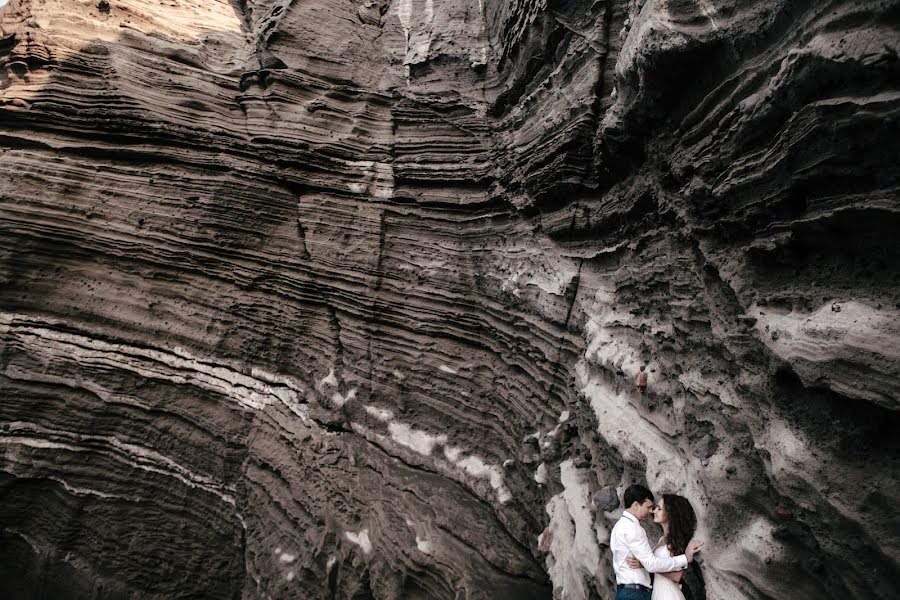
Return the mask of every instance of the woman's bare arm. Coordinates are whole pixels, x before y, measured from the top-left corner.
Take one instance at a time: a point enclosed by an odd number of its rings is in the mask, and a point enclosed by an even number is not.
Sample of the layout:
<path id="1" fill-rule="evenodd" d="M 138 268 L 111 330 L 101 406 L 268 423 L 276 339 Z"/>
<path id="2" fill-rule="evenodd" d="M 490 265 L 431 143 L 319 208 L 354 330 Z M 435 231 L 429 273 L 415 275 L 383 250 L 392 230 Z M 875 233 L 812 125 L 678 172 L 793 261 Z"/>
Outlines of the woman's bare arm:
<path id="1" fill-rule="evenodd" d="M 684 573 L 683 569 L 678 571 L 656 573 L 665 577 L 676 583 L 680 583 Z M 642 564 L 630 553 L 626 557 L 626 562 L 629 567 L 633 569 L 642 568 Z"/>
<path id="2" fill-rule="evenodd" d="M 672 581 L 679 584 L 683 576 L 684 570 L 679 571 L 675 571 L 662 573 L 658 573 L 658 575 L 661 575 Z"/>

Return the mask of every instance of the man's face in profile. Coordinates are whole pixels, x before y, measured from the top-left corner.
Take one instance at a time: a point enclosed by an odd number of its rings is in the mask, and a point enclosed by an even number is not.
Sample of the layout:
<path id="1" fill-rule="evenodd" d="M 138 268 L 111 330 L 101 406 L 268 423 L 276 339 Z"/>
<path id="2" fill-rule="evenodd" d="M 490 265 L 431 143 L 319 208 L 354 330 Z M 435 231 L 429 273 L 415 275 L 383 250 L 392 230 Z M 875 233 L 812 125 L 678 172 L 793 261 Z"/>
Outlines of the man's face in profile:
<path id="1" fill-rule="evenodd" d="M 638 514 L 636 515 L 639 520 L 643 520 L 649 517 L 653 513 L 654 507 L 653 501 L 647 499 L 640 505 Z"/>

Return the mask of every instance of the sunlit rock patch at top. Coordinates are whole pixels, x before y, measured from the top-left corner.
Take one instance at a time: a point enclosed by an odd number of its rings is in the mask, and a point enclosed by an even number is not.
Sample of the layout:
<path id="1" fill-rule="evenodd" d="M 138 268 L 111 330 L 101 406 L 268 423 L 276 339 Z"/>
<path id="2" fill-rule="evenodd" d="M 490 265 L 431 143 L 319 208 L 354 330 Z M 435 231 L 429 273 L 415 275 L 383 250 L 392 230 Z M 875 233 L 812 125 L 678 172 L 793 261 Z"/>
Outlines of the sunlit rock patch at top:
<path id="1" fill-rule="evenodd" d="M 898 312 L 898 113 L 900 102 L 896 1 L 646 1 L 338 0 L 277 1 L 11 0 L 0 12 L 0 594 L 12 598 L 611 598 L 615 587 L 606 544 L 616 516 L 615 494 L 634 481 L 689 497 L 698 513 L 706 560 L 691 581 L 693 598 L 885 598 L 898 596 Z M 645 394 L 632 381 L 642 365 L 650 376 Z"/>

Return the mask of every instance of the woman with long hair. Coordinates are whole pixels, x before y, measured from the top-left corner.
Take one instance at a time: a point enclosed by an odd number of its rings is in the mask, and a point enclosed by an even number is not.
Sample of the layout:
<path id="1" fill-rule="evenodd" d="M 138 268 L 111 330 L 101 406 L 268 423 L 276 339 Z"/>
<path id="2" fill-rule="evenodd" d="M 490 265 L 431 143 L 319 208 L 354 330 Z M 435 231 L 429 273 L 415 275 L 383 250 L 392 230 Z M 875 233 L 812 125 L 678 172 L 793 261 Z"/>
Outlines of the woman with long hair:
<path id="1" fill-rule="evenodd" d="M 695 513 L 687 498 L 672 494 L 664 494 L 654 510 L 654 522 L 662 526 L 663 534 L 654 550 L 655 556 L 670 557 L 684 553 L 696 530 L 697 522 Z M 685 600 L 680 585 L 684 570 L 665 573 L 658 573 L 654 580 L 651 600 Z M 641 562 L 630 556 L 626 560 L 631 568 L 642 568 Z"/>

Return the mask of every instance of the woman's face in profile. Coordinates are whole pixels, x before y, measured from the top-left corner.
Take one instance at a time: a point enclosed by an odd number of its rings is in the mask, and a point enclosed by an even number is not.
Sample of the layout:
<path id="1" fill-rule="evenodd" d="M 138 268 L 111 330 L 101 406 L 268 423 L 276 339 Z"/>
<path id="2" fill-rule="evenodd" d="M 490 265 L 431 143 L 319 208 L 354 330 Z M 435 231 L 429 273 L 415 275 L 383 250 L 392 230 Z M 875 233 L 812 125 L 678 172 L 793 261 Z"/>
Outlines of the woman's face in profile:
<path id="1" fill-rule="evenodd" d="M 661 497 L 654 511 L 654 522 L 660 524 L 667 523 L 668 521 L 667 513 L 665 508 L 664 501 Z"/>

